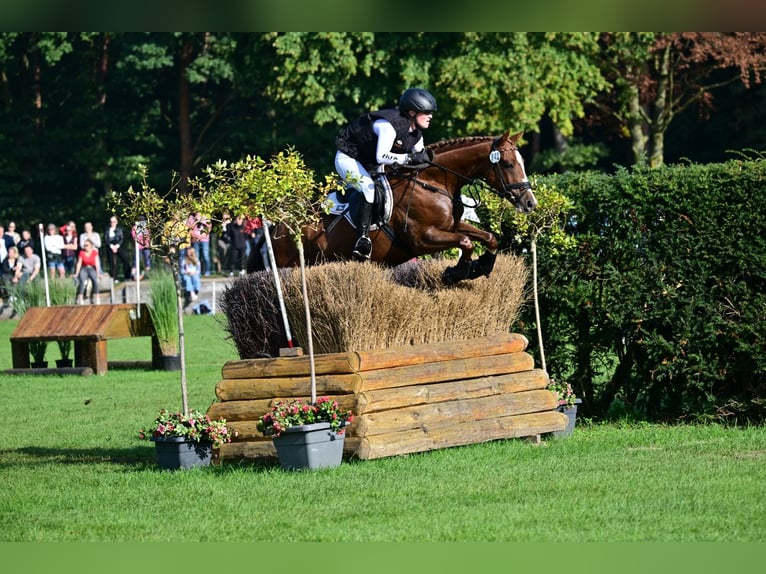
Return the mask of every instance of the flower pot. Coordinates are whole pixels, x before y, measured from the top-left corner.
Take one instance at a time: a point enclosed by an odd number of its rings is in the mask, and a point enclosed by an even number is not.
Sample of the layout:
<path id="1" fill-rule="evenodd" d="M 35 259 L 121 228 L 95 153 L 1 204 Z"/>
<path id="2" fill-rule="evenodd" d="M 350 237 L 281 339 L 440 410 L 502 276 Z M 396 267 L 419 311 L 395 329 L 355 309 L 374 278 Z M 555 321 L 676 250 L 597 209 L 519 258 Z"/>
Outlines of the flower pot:
<path id="1" fill-rule="evenodd" d="M 57 359 L 55 361 L 57 368 L 68 368 L 73 366 L 73 362 L 72 359 Z"/>
<path id="2" fill-rule="evenodd" d="M 31 363 L 31 368 L 41 368 L 39 369 L 47 368 L 49 362 L 45 361 L 34 361 L 32 362 Z"/>
<path id="3" fill-rule="evenodd" d="M 582 403 L 581 399 L 577 398 L 574 405 L 570 407 L 563 406 L 559 406 L 557 410 L 567 415 L 568 419 L 567 426 L 562 431 L 554 431 L 551 433 L 554 438 L 566 438 L 570 436 L 574 429 L 576 421 L 577 405 Z"/>
<path id="4" fill-rule="evenodd" d="M 166 371 L 177 371 L 181 369 L 180 355 L 161 355 L 161 368 Z"/>
<path id="5" fill-rule="evenodd" d="M 336 433 L 331 430 L 329 421 L 310 424 L 291 427 L 285 430 L 280 436 L 273 439 L 273 443 L 277 451 L 282 468 L 286 470 L 316 469 L 340 466 L 342 459 L 345 433 Z"/>
<path id="6" fill-rule="evenodd" d="M 186 469 L 194 467 L 210 465 L 212 455 L 212 443 L 205 441 L 200 442 L 188 440 L 184 437 L 152 437 L 151 439 L 155 444 L 156 453 L 158 466 L 163 469 L 173 470 L 178 469 Z"/>

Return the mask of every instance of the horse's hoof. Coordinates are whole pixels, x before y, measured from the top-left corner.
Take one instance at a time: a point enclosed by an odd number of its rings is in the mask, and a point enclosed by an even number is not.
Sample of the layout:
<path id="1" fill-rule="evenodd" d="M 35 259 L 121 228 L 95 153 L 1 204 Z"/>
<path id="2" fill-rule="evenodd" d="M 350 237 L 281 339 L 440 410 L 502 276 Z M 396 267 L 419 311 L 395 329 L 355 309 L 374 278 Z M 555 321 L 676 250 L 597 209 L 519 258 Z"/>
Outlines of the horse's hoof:
<path id="1" fill-rule="evenodd" d="M 456 266 L 445 269 L 442 278 L 443 283 L 447 285 L 452 285 L 457 283 L 462 280 L 469 278 L 472 265 L 472 261 L 464 261 L 460 260 Z"/>
<path id="2" fill-rule="evenodd" d="M 475 279 L 482 276 L 488 276 L 493 270 L 496 258 L 496 253 L 486 252 L 476 260 L 471 261 L 471 265 L 469 275 L 469 279 Z"/>

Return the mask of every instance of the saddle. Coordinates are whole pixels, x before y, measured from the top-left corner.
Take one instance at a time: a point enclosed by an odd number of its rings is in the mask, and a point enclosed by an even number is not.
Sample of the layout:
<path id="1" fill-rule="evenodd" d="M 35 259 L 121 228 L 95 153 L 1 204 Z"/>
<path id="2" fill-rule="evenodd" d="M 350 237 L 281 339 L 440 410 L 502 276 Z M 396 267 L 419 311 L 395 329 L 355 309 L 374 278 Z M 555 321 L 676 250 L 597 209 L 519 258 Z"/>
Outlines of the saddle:
<path id="1" fill-rule="evenodd" d="M 375 173 L 373 177 L 375 185 L 375 194 L 370 225 L 370 231 L 376 230 L 390 221 L 393 205 L 393 194 L 387 176 Z M 355 229 L 355 224 L 353 220 L 353 215 L 356 211 L 356 205 L 362 196 L 353 186 L 348 186 L 339 192 L 332 192 L 327 199 L 332 203 L 329 213 L 344 216 Z"/>

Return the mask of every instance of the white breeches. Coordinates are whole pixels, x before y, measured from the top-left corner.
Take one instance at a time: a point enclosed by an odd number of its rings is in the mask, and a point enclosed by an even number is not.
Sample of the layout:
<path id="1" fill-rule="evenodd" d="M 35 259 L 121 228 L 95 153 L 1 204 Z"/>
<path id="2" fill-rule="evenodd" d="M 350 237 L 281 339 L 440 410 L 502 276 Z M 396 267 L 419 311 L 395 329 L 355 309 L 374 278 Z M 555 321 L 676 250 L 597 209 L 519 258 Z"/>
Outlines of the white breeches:
<path id="1" fill-rule="evenodd" d="M 373 203 L 375 196 L 375 188 L 374 183 L 370 175 L 364 167 L 355 159 L 338 150 L 335 157 L 335 169 L 347 186 L 351 186 L 364 195 L 365 199 L 368 203 Z"/>

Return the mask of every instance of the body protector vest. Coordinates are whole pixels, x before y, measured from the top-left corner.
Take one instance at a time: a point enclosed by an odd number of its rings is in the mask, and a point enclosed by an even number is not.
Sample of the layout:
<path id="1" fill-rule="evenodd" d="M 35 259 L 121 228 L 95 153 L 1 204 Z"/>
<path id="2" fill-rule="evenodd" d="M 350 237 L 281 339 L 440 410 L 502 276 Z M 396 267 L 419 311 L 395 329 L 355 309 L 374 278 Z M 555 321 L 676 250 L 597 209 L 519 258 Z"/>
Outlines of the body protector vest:
<path id="1" fill-rule="evenodd" d="M 394 145 L 391 151 L 395 153 L 409 153 L 413 147 L 421 138 L 421 132 L 416 129 L 410 132 L 410 119 L 395 109 L 386 109 L 368 113 L 361 116 L 342 129 L 336 138 L 336 148 L 360 162 L 368 171 L 372 171 L 377 164 L 376 157 L 377 137 L 373 129 L 373 123 L 381 118 L 387 121 L 395 128 L 396 136 Z"/>

